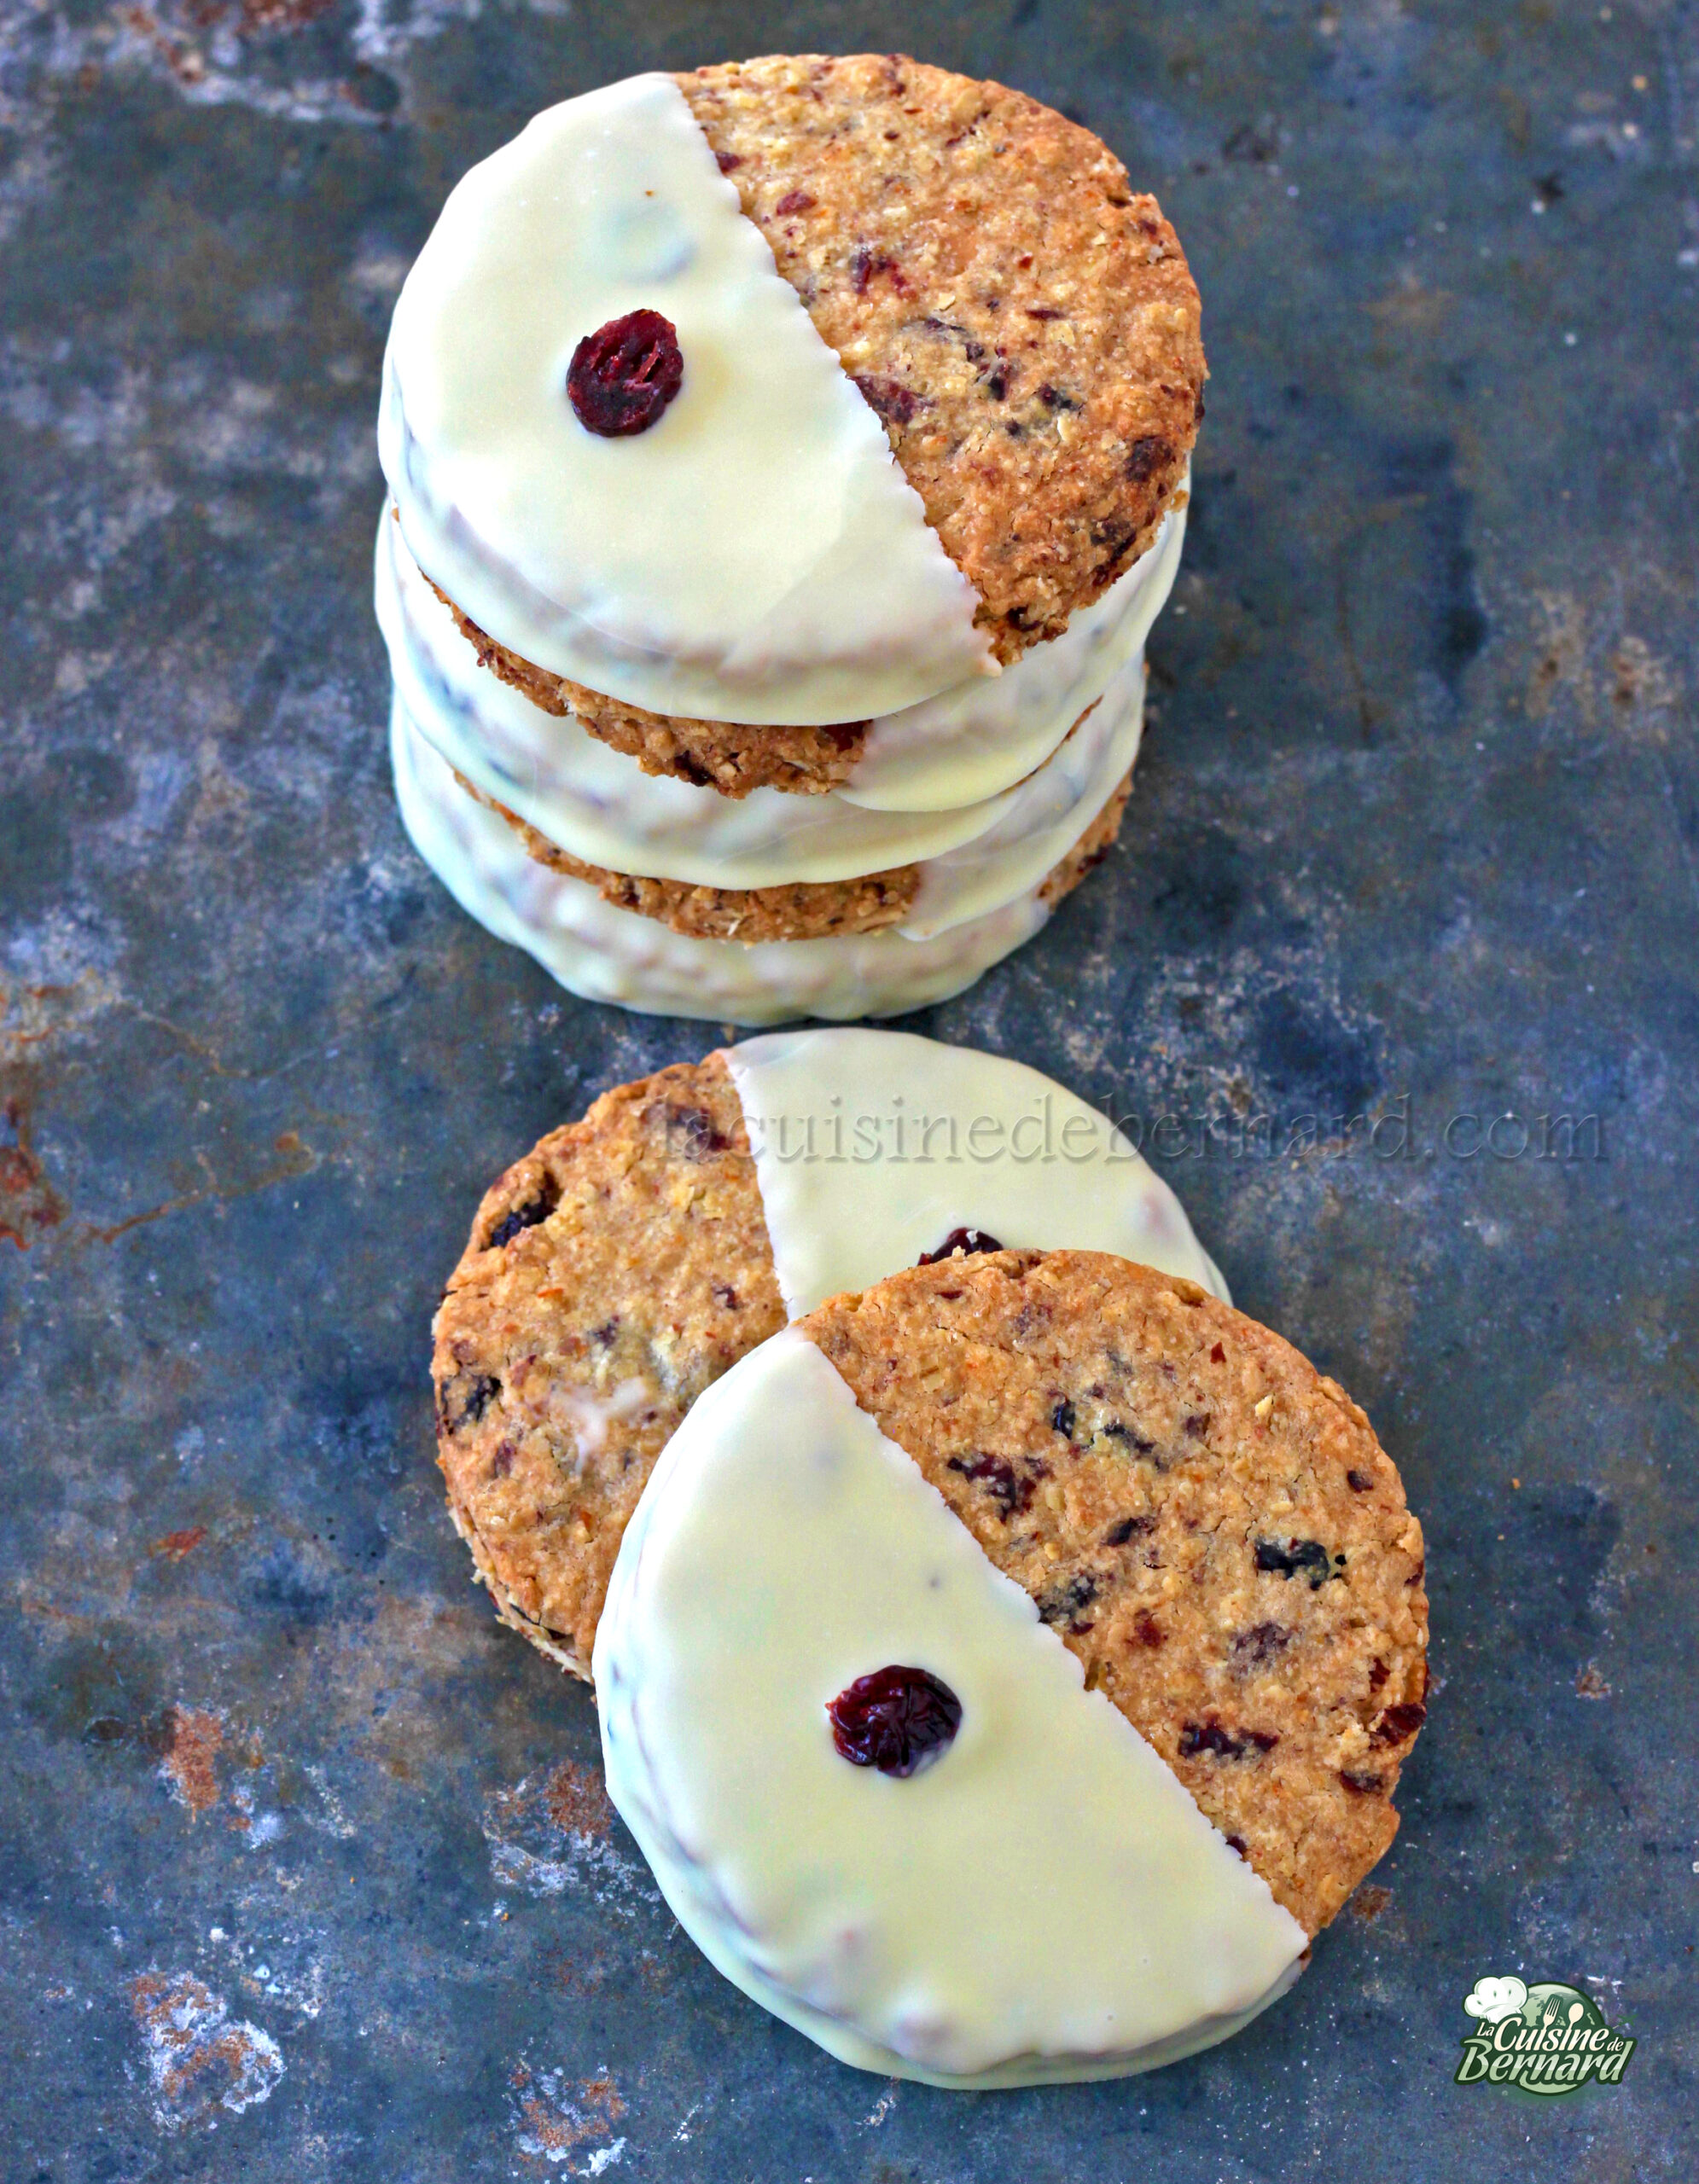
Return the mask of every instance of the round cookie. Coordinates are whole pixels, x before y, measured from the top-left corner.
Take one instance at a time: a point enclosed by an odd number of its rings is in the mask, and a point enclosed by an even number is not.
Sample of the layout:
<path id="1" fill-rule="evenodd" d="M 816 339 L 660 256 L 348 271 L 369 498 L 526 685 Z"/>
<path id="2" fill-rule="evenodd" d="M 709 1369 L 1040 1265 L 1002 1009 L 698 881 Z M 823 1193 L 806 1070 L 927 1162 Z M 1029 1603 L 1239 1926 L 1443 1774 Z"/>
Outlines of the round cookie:
<path id="1" fill-rule="evenodd" d="M 1192 1284 L 1101 1253 L 1009 1252 L 897 1274 L 864 1293 L 833 1298 L 796 1323 L 837 1369 L 864 1412 L 913 1459 L 999 1570 L 1020 1584 L 1084 1667 L 1086 1682 L 1120 1709 L 1309 1934 L 1325 1926 L 1393 1839 L 1398 1824 L 1390 1798 L 1425 1712 L 1427 1617 L 1422 1531 L 1363 1411 L 1283 1339 Z"/>
<path id="2" fill-rule="evenodd" d="M 981 596 L 978 618 L 1005 665 L 1096 598 L 1150 541 L 1182 479 L 1197 429 L 1205 374 L 1197 291 L 1173 229 L 1098 137 L 1024 94 L 894 55 L 776 56 L 703 68 L 675 80 L 823 337 L 884 421 L 893 450 L 947 552 Z"/>
<path id="3" fill-rule="evenodd" d="M 433 582 L 431 588 L 451 610 L 461 633 L 476 651 L 479 662 L 556 718 L 574 717 L 593 735 L 656 776 L 672 776 L 738 799 L 763 785 L 800 794 L 825 794 L 846 782 L 862 753 L 870 722 L 772 729 L 659 714 L 598 692 L 523 659 L 482 629 Z"/>
<path id="4" fill-rule="evenodd" d="M 1172 1194 L 1103 1118 L 1033 1070 L 907 1035 L 858 1030 L 785 1034 L 753 1041 L 605 1093 L 580 1121 L 549 1134 L 487 1192 L 433 1323 L 438 1444 L 451 1511 L 503 1618 L 576 1673 L 587 1674 L 594 1630 L 621 1534 L 660 1449 L 703 1389 L 796 1313 L 943 1247 L 969 1225 L 1021 1243 L 1068 1238 L 1116 1246 L 1219 1282 Z M 956 1116 L 957 1140 L 913 1145 L 894 1130 L 922 1128 L 926 1114 Z M 870 1115 L 886 1132 L 872 1165 L 861 1157 L 860 1124 Z M 1009 1157 L 972 1132 L 1003 1118 Z M 1039 1127 L 1050 1134 L 1049 1165 L 1027 1141 Z"/>
<path id="5" fill-rule="evenodd" d="M 607 1786 L 683 1929 L 729 1979 L 844 2062 L 875 2073 L 976 2090 L 1146 2071 L 1231 2036 L 1289 1988 L 1308 1957 L 1309 1935 L 1212 1824 L 1161 1757 L 1085 1680 L 1025 1593 L 1003 1576 L 798 1325 L 758 1348 L 706 1392 L 665 1449 L 620 1547 L 592 1662 Z"/>
<path id="6" fill-rule="evenodd" d="M 1139 557 L 1178 502 L 1202 410 L 1204 369 L 1197 291 L 1173 229 L 1097 137 L 1023 95 L 895 56 L 781 56 L 701 70 L 674 79 L 784 276 L 882 422 L 893 453 L 949 557 L 980 595 L 977 619 L 1003 663 L 1059 632 Z M 862 752 L 869 723 L 750 726 L 654 712 L 538 665 L 491 636 L 442 590 L 480 662 L 552 714 L 567 714 L 645 768 L 742 797 L 758 786 L 818 794 L 842 785 Z"/>
<path id="7" fill-rule="evenodd" d="M 888 931 L 759 944 L 697 939 L 604 900 L 591 885 L 537 863 L 504 821 L 466 794 L 451 769 L 423 737 L 399 700 L 392 709 L 391 757 L 400 816 L 418 853 L 464 909 L 498 939 L 527 950 L 561 985 L 586 999 L 674 1017 L 761 1027 L 811 1017 L 835 1021 L 905 1014 L 954 996 L 1043 928 L 1058 902 L 1097 859 L 1114 802 L 1048 874 L 998 909 L 953 923 L 922 939 Z"/>

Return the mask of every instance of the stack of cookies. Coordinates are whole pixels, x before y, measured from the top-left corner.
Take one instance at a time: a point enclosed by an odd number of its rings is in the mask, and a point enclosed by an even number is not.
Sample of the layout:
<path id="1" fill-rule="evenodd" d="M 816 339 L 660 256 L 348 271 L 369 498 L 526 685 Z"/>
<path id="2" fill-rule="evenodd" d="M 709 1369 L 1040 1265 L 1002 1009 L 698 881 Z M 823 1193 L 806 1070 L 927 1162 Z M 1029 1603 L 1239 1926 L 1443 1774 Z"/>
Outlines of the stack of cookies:
<path id="1" fill-rule="evenodd" d="M 394 676 L 393 743 L 400 805 L 416 845 L 470 913 L 587 997 L 739 1023 L 897 1013 L 955 993 L 1033 932 L 1116 836 L 1142 726 L 1144 637 L 1174 578 L 1204 375 L 1197 293 L 1172 229 L 1098 139 L 1026 96 L 902 59 L 788 57 L 628 80 L 551 108 L 460 182 L 402 289 L 387 357 L 379 444 L 391 495 L 377 541 L 377 608 Z"/>

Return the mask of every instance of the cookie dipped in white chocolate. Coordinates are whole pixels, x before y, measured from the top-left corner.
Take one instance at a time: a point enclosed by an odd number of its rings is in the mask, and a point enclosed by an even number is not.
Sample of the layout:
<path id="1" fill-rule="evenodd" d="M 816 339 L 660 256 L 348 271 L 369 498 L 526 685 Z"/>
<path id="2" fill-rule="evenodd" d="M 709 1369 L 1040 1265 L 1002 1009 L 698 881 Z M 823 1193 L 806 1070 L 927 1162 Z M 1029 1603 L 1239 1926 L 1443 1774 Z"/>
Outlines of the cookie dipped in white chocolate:
<path id="1" fill-rule="evenodd" d="M 567 989 L 586 999 L 713 1022 L 765 1026 L 809 1016 L 839 1019 L 905 1014 L 957 994 L 1040 930 L 1050 914 L 1037 888 L 927 940 L 911 940 L 899 930 L 748 944 L 679 935 L 659 921 L 607 903 L 591 886 L 532 859 L 509 823 L 471 798 L 411 722 L 398 695 L 392 710 L 391 746 L 398 804 L 405 828 L 419 853 L 469 915 L 501 939 L 525 950 Z"/>
<path id="2" fill-rule="evenodd" d="M 974 619 L 978 595 L 950 561 L 890 451 L 882 427 L 782 276 L 674 82 L 652 73 L 552 107 L 458 183 L 402 287 L 387 353 L 379 452 L 417 561 L 480 626 L 529 661 L 657 712 L 736 722 L 828 723 L 864 718 L 916 704 L 994 665 Z M 567 369 L 580 340 L 637 309 L 657 311 L 674 326 L 684 363 L 681 388 L 648 430 L 602 438 L 581 424 L 567 395 Z"/>
<path id="3" fill-rule="evenodd" d="M 1051 643 L 1034 648 L 996 682 L 975 686 L 987 702 L 958 713 L 957 735 L 924 746 L 935 801 L 860 796 L 858 770 L 840 790 L 804 798 L 763 786 L 738 800 L 670 775 L 655 776 L 591 735 L 573 714 L 552 715 L 486 669 L 409 553 L 391 510 L 379 522 L 375 572 L 375 609 L 406 710 L 441 755 L 477 786 L 576 857 L 620 871 L 726 888 L 833 880 L 945 856 L 1001 826 L 1015 802 L 1027 810 L 1031 783 L 1053 760 L 1083 785 L 1092 762 L 1063 748 L 1088 720 L 1085 742 L 1124 752 L 1114 780 L 1132 763 L 1138 735 L 1129 712 L 1143 688 L 1141 645 L 1127 642 L 1143 612 L 1136 597 L 1117 622 L 1097 624 L 1121 587 Z M 1011 712 L 1003 700 L 1026 691 Z"/>
<path id="4" fill-rule="evenodd" d="M 833 1366 L 793 1329 L 754 1350 L 701 1396 L 664 1452 L 621 1544 L 593 1656 L 608 1790 L 684 1928 L 727 1978 L 847 2063 L 947 2086 L 1013 2085 L 1127 2073 L 1172 2060 L 1233 2033 L 1295 1978 L 1306 1936 L 1125 1718 L 1097 1693 L 1023 1590 L 998 1572 L 906 1455 L 863 1413 Z M 847 1762 L 835 1748 L 826 1708 L 856 1679 L 898 1664 L 940 1678 L 961 1704 L 957 1733 L 923 1769 L 903 1780 Z"/>
<path id="5" fill-rule="evenodd" d="M 847 1029 L 783 1032 L 745 1041 L 722 1052 L 742 1107 L 781 1292 L 794 1320 L 835 1294 L 860 1290 L 939 1250 L 957 1232 L 976 1231 L 1005 1248 L 1101 1250 L 1194 1281 L 1230 1302 L 1224 1278 L 1199 1243 L 1178 1199 L 1113 1123 L 1060 1084 L 1014 1060 L 904 1033 Z"/>

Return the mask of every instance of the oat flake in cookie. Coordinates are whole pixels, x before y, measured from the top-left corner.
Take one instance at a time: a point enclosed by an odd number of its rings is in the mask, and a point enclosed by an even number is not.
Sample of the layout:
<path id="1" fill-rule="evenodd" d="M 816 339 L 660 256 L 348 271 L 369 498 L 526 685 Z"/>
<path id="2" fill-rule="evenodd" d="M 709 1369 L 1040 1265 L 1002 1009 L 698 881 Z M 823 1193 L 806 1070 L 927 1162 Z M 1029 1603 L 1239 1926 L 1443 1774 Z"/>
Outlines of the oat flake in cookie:
<path id="1" fill-rule="evenodd" d="M 565 1665 L 585 1674 L 605 1588 L 621 1536 L 661 1448 L 707 1386 L 794 1315 L 934 1252 L 963 1228 L 1020 1245 L 1079 1244 L 1127 1253 L 1219 1290 L 1221 1281 L 1172 1194 L 1097 1111 L 1024 1065 L 903 1034 L 847 1029 L 763 1037 L 604 1094 L 581 1120 L 550 1133 L 494 1183 L 480 1207 L 433 1327 L 439 1451 L 452 1513 L 501 1616 Z"/>

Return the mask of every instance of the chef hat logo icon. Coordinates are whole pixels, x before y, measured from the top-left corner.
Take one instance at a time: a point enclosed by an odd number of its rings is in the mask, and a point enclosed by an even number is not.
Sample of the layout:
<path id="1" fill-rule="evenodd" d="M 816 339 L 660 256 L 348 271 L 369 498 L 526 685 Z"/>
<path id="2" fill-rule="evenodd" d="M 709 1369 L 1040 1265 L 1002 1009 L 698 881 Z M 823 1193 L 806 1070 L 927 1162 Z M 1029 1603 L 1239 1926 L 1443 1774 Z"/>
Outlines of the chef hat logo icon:
<path id="1" fill-rule="evenodd" d="M 1466 2014 L 1495 2025 L 1506 2018 L 1522 2013 L 1527 2000 L 1527 1989 L 1523 1980 L 1513 1975 L 1498 1978 L 1484 1977 L 1478 1979 L 1474 1989 L 1462 2004 Z"/>

